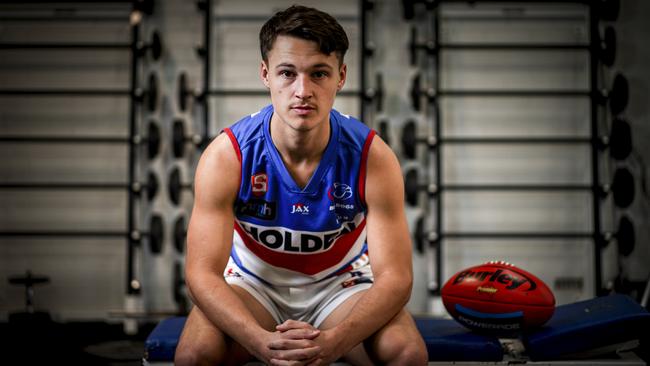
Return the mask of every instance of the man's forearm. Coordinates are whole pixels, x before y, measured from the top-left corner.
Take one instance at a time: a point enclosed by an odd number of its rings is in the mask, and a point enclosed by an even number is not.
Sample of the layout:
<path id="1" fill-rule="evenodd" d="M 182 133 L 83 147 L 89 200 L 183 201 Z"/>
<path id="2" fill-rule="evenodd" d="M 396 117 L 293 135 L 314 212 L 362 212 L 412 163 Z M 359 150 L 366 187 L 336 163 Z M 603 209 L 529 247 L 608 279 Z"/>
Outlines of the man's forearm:
<path id="1" fill-rule="evenodd" d="M 329 331 L 337 335 L 336 339 L 341 339 L 342 343 L 340 345 L 346 352 L 369 337 L 386 324 L 406 305 L 410 296 L 411 288 L 411 281 L 406 282 L 402 281 L 403 277 L 397 276 L 385 275 L 386 280 L 377 279 L 371 288 L 364 292 L 345 319 Z"/>
<path id="2" fill-rule="evenodd" d="M 222 276 L 215 274 L 203 274 L 191 280 L 188 277 L 188 288 L 195 304 L 201 311 L 217 328 L 225 333 L 250 351 L 254 346 L 253 342 L 259 338 L 259 334 L 266 331 L 258 322 L 245 304 L 234 291 L 225 281 Z"/>

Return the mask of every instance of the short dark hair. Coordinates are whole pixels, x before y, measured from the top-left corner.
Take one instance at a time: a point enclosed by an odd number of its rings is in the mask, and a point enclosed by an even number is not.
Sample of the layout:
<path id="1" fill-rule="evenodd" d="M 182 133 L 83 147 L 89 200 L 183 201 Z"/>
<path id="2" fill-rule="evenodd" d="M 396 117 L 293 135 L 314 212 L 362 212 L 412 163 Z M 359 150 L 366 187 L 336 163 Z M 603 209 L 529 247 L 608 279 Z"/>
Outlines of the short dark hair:
<path id="1" fill-rule="evenodd" d="M 321 52 L 326 55 L 335 52 L 340 64 L 342 64 L 344 56 L 349 46 L 349 42 L 346 33 L 340 24 L 330 15 L 317 9 L 298 5 L 294 5 L 284 10 L 278 12 L 267 21 L 262 27 L 259 34 L 261 55 L 264 61 L 268 63 L 268 54 L 272 48 L 277 37 L 281 35 L 286 35 L 316 42 Z"/>

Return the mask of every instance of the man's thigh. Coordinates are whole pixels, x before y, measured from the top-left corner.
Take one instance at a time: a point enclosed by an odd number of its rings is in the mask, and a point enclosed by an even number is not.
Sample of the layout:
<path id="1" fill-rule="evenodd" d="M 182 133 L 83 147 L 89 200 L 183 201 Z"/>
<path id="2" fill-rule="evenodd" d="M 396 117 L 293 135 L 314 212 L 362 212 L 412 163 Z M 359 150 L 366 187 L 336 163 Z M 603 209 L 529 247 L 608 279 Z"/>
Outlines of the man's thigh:
<path id="1" fill-rule="evenodd" d="M 218 363 L 240 364 L 251 359 L 248 352 L 225 333 L 216 327 L 196 305 L 189 314 L 177 347 L 177 359 L 184 357 L 195 359 L 212 361 Z M 266 309 L 251 295 L 246 290 L 231 284 L 232 289 L 242 300 L 261 326 L 270 331 L 275 331 L 276 322 Z"/>
<path id="2" fill-rule="evenodd" d="M 412 317 L 406 309 L 402 309 L 398 314 L 379 330 L 362 343 L 353 348 L 343 359 L 355 365 L 373 365 L 377 363 L 386 363 L 405 346 L 415 346 L 425 348 L 423 340 L 418 330 Z M 322 329 L 328 329 L 335 326 L 345 319 L 359 299 L 365 291 L 353 295 L 344 302 L 331 313 L 323 322 L 320 327 Z"/>

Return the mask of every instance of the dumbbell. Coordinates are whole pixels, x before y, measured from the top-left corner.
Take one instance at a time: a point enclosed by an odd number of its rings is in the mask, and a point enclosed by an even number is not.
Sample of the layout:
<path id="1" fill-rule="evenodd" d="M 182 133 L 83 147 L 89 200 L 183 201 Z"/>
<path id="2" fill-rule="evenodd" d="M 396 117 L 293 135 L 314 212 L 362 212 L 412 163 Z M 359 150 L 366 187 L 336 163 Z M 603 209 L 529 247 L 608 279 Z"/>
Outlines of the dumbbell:
<path id="1" fill-rule="evenodd" d="M 618 253 L 627 258 L 634 250 L 635 246 L 635 231 L 634 224 L 628 216 L 622 215 L 619 220 L 617 232 L 606 232 L 599 237 L 601 248 L 605 248 L 611 241 L 615 239 L 618 245 Z"/>
<path id="2" fill-rule="evenodd" d="M 157 214 L 153 214 L 150 219 L 149 227 L 149 231 L 143 231 L 135 230 L 130 233 L 130 238 L 135 242 L 139 242 L 144 237 L 149 237 L 149 244 L 151 253 L 157 254 L 161 252 L 164 241 L 164 225 L 163 220 L 161 216 Z"/>
<path id="3" fill-rule="evenodd" d="M 179 215 L 176 219 L 174 223 L 174 232 L 173 236 L 174 246 L 179 254 L 181 254 L 184 252 L 185 244 L 186 240 L 187 230 L 186 220 L 184 215 Z"/>
<path id="4" fill-rule="evenodd" d="M 173 276 L 172 280 L 173 296 L 174 301 L 178 307 L 178 311 L 179 315 L 186 315 L 188 312 L 188 306 L 187 299 L 185 295 L 185 281 L 183 267 L 181 263 L 177 261 L 174 264 Z"/>
<path id="5" fill-rule="evenodd" d="M 421 143 L 426 145 L 427 147 L 431 149 L 435 148 L 437 144 L 437 140 L 435 136 L 430 136 L 422 138 L 417 137 L 416 127 L 416 123 L 413 119 L 409 119 L 402 128 L 401 142 L 402 146 L 402 151 L 408 159 L 414 159 L 416 154 L 416 145 Z"/>
<path id="6" fill-rule="evenodd" d="M 419 176 L 417 168 L 411 168 L 406 171 L 405 177 L 405 197 L 407 202 L 412 206 L 416 206 L 418 201 L 418 193 L 421 191 L 426 191 L 428 195 L 433 196 L 437 194 L 439 190 L 437 185 L 433 183 L 423 184 L 419 182 Z"/>
<path id="7" fill-rule="evenodd" d="M 420 73 L 418 73 L 413 77 L 410 91 L 410 95 L 412 103 L 412 106 L 415 111 L 421 111 L 421 102 L 420 98 L 422 95 L 426 96 L 428 102 L 435 100 L 436 93 L 433 87 L 422 88 L 422 82 Z"/>
<path id="8" fill-rule="evenodd" d="M 421 254 L 424 252 L 424 247 L 426 243 L 431 244 L 435 243 L 439 240 L 439 236 L 437 232 L 433 231 L 429 231 L 425 232 L 424 227 L 424 217 L 420 216 L 416 221 L 415 228 L 413 234 L 413 239 L 416 251 Z"/>
<path id="9" fill-rule="evenodd" d="M 434 9 L 438 1 L 439 0 L 402 0 L 403 16 L 405 20 L 410 20 L 414 18 L 415 14 L 414 5 L 417 3 L 421 3 L 425 4 L 426 10 L 430 10 Z"/>
<path id="10" fill-rule="evenodd" d="M 181 190 L 192 190 L 192 185 L 190 184 L 182 183 L 180 170 L 178 167 L 174 167 L 171 171 L 169 175 L 168 192 L 170 199 L 175 205 L 179 205 L 181 196 Z"/>
<path id="11" fill-rule="evenodd" d="M 635 185 L 634 178 L 630 170 L 624 167 L 619 167 L 615 171 L 611 185 L 604 184 L 603 191 L 606 194 L 611 192 L 613 196 L 613 200 L 615 205 L 620 208 L 626 208 L 630 206 L 634 199 L 635 195 Z"/>
<path id="12" fill-rule="evenodd" d="M 609 148 L 609 153 L 612 158 L 616 160 L 624 160 L 632 153 L 632 144 L 631 127 L 627 121 L 619 117 L 615 117 L 612 122 L 610 134 L 601 137 L 599 143 L 599 148 L 602 150 Z"/>
<path id="13" fill-rule="evenodd" d="M 377 132 L 378 134 L 386 144 L 390 146 L 391 144 L 390 133 L 389 124 L 387 119 L 381 119 L 378 123 Z"/>
<path id="14" fill-rule="evenodd" d="M 151 37 L 151 41 L 148 43 L 142 42 L 144 41 L 139 41 L 136 47 L 139 56 L 143 56 L 148 50 L 151 54 L 151 57 L 155 60 L 159 59 L 162 53 L 163 49 L 162 41 L 159 33 L 157 30 L 153 30 Z"/>
<path id="15" fill-rule="evenodd" d="M 600 46 L 597 50 L 600 59 L 603 64 L 609 67 L 613 66 L 616 56 L 617 49 L 616 32 L 612 26 L 607 26 L 604 31 L 603 37 L 600 40 Z"/>
<path id="16" fill-rule="evenodd" d="M 184 125 L 185 125 L 182 119 L 177 119 L 173 122 L 172 131 L 172 147 L 173 153 L 176 158 L 180 158 L 183 157 L 185 150 L 185 144 L 190 143 L 196 147 L 200 147 L 203 143 L 203 139 L 199 134 L 195 134 L 188 136 L 186 135 Z"/>
<path id="17" fill-rule="evenodd" d="M 431 56 L 435 54 L 436 52 L 435 44 L 432 40 L 428 40 L 424 42 L 418 42 L 417 40 L 418 34 L 416 26 L 412 26 L 410 30 L 410 39 L 408 44 L 410 60 L 410 65 L 415 66 L 417 62 L 417 51 L 421 49 L 425 51 L 427 55 Z"/>
<path id="18" fill-rule="evenodd" d="M 614 78 L 611 88 L 608 90 L 604 90 L 596 94 L 596 100 L 599 104 L 603 105 L 607 103 L 612 114 L 612 115 L 616 116 L 623 112 L 627 106 L 629 99 L 629 87 L 627 79 L 623 74 L 617 73 Z"/>
<path id="19" fill-rule="evenodd" d="M 137 194 L 141 194 L 144 191 L 146 191 L 148 200 L 151 201 L 155 197 L 158 192 L 159 187 L 159 183 L 156 174 L 149 170 L 147 177 L 147 182 L 134 182 L 131 187 L 132 191 Z"/>

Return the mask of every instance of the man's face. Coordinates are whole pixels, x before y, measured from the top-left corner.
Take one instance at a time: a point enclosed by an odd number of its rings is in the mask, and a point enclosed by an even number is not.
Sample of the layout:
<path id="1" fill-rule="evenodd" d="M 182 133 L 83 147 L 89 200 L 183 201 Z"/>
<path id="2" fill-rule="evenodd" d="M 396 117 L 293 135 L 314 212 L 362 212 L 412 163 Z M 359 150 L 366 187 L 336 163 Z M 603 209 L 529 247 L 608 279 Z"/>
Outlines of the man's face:
<path id="1" fill-rule="evenodd" d="M 268 62 L 261 61 L 261 78 L 270 91 L 275 114 L 285 123 L 295 130 L 308 131 L 320 126 L 329 121 L 329 113 L 332 108 L 337 91 L 343 87 L 346 75 L 346 64 L 339 66 L 339 62 L 334 51 L 329 55 L 322 54 L 315 42 L 289 36 L 278 36 L 268 54 Z"/>

